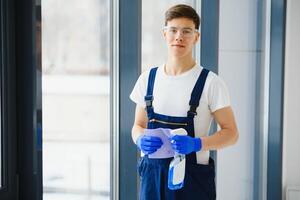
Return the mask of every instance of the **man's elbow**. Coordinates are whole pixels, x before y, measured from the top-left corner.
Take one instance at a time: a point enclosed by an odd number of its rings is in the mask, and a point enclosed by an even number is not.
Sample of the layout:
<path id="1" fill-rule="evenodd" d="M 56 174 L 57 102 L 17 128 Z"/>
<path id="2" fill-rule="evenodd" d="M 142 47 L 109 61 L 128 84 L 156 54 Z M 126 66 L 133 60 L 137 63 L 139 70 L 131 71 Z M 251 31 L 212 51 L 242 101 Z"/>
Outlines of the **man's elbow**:
<path id="1" fill-rule="evenodd" d="M 239 134 L 238 130 L 233 130 L 231 131 L 232 135 L 232 144 L 231 142 L 232 145 L 236 144 L 239 138 Z"/>

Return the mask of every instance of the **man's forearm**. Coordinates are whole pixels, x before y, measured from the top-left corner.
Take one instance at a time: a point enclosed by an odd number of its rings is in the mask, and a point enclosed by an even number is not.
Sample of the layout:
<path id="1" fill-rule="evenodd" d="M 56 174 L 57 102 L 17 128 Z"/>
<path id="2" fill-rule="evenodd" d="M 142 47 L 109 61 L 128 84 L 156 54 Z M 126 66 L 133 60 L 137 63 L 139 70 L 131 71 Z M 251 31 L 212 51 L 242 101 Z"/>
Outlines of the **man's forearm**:
<path id="1" fill-rule="evenodd" d="M 202 150 L 206 151 L 209 150 L 216 150 L 221 149 L 228 146 L 235 144 L 238 139 L 238 132 L 234 130 L 228 129 L 221 129 L 221 130 L 217 132 L 210 136 L 201 137 L 202 143 Z"/>

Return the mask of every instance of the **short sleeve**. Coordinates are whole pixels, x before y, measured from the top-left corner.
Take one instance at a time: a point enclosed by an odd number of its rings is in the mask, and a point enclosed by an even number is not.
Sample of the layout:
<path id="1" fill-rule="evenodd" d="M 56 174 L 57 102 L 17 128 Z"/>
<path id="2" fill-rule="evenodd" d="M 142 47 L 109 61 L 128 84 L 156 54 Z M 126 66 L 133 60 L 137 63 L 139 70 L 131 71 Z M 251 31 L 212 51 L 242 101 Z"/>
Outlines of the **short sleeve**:
<path id="1" fill-rule="evenodd" d="M 211 82 L 210 86 L 209 84 L 208 95 L 208 102 L 210 110 L 212 113 L 215 112 L 215 111 L 225 107 L 230 106 L 230 97 L 228 89 L 225 83 L 219 76 L 215 75 Z"/>
<path id="2" fill-rule="evenodd" d="M 146 90 L 147 86 L 148 76 L 149 72 L 147 71 L 146 71 L 142 73 L 138 79 L 129 97 L 130 97 L 130 99 L 138 105 L 142 107 L 144 107 L 146 106 L 144 101 L 144 97 L 146 94 Z"/>

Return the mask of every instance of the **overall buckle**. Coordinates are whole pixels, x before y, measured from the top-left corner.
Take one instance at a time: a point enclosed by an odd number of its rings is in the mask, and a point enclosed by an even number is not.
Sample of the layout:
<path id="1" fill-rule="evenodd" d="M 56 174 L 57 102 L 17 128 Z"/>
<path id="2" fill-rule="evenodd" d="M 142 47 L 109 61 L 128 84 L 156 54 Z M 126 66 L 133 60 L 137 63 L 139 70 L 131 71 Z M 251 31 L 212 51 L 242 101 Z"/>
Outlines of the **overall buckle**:
<path id="1" fill-rule="evenodd" d="M 197 110 L 197 106 L 191 105 L 190 106 L 190 110 L 188 112 L 189 117 L 191 115 L 192 116 L 196 116 L 197 115 L 196 108 Z"/>
<path id="2" fill-rule="evenodd" d="M 153 97 L 152 95 L 148 96 L 145 96 L 145 100 L 146 106 L 147 108 L 152 107 Z"/>

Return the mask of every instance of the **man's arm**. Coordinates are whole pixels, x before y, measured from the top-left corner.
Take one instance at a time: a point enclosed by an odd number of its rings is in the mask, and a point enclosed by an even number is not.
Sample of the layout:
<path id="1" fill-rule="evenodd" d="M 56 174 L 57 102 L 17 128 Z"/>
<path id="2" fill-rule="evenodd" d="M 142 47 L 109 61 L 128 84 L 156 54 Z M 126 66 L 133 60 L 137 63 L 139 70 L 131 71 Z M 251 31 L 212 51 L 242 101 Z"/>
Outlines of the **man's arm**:
<path id="1" fill-rule="evenodd" d="M 132 138 L 134 142 L 135 143 L 137 139 L 144 131 L 144 130 L 147 126 L 147 122 L 148 118 L 147 117 L 147 113 L 144 108 L 137 105 L 136 108 L 135 113 L 135 117 L 134 124 L 132 128 Z"/>
<path id="2" fill-rule="evenodd" d="M 214 118 L 219 125 L 221 129 L 221 130 L 217 132 L 210 136 L 201 137 L 202 141 L 202 150 L 206 151 L 207 150 L 215 150 L 219 149 L 235 144 L 237 141 L 239 136 L 233 112 L 230 106 L 218 110 L 213 113 Z"/>

